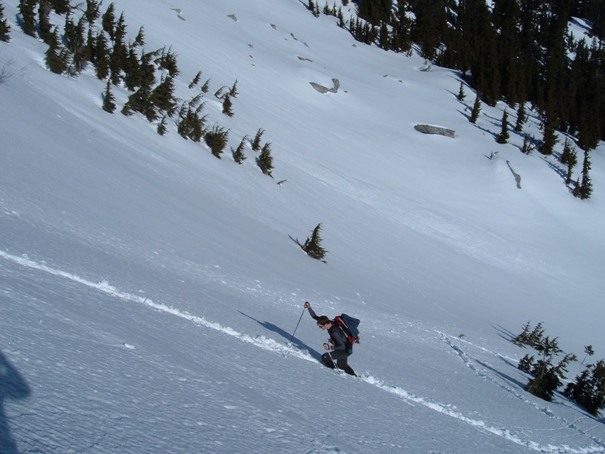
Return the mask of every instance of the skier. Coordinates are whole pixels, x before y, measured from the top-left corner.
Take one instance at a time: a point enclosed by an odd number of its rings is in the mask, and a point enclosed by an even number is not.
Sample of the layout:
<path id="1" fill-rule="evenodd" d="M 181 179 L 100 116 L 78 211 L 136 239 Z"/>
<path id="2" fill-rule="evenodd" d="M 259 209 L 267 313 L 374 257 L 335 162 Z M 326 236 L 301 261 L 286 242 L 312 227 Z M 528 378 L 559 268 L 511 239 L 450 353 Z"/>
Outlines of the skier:
<path id="1" fill-rule="evenodd" d="M 345 371 L 348 375 L 356 376 L 355 372 L 348 364 L 347 358 L 352 352 L 352 345 L 349 343 L 346 335 L 336 322 L 325 315 L 317 316 L 309 302 L 305 302 L 304 307 L 309 310 L 310 316 L 316 321 L 319 328 L 323 330 L 327 330 L 330 338 L 328 342 L 323 344 L 324 348 L 327 352 L 322 355 L 322 362 L 329 368 L 338 368 Z"/>

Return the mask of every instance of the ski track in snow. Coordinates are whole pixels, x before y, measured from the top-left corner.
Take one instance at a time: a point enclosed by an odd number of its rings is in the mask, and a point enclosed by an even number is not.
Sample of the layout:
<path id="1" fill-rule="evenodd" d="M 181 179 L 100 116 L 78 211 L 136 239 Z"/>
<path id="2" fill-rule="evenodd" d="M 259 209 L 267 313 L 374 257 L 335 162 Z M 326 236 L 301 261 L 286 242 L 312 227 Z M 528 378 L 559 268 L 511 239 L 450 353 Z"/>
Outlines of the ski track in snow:
<path id="1" fill-rule="evenodd" d="M 605 445 L 602 441 L 579 429 L 572 423 L 555 416 L 545 408 L 530 402 L 510 387 L 495 378 L 484 369 L 479 368 L 460 347 L 453 344 L 447 334 L 437 331 L 437 333 L 449 347 L 453 349 L 469 368 L 483 378 L 489 380 L 550 417 L 556 417 L 566 427 L 576 429 L 582 435 L 590 438 L 596 445 L 574 448 L 567 445 L 543 445 L 523 438 L 510 429 L 491 426 L 484 421 L 466 416 L 451 406 L 414 395 L 399 387 L 386 384 L 381 380 L 372 376 L 361 376 L 360 380 L 394 395 L 410 404 L 418 404 L 486 432 L 503 438 L 518 445 L 543 453 L 560 453 L 581 454 L 605 452 Z M 318 362 L 308 353 L 260 335 L 252 336 L 241 333 L 229 327 L 186 312 L 165 304 L 155 302 L 149 298 L 122 291 L 105 281 L 94 282 L 71 273 L 53 268 L 24 256 L 16 256 L 0 250 L 0 257 L 21 266 L 37 270 L 81 284 L 120 299 L 144 305 L 160 312 L 164 312 L 187 320 L 203 327 L 215 330 L 261 349 L 295 357 L 316 363 Z"/>
<path id="2" fill-rule="evenodd" d="M 533 407 L 542 414 L 554 419 L 563 427 L 574 429 L 581 435 L 591 439 L 594 443 L 601 448 L 597 451 L 589 451 L 592 452 L 601 452 L 605 450 L 605 442 L 581 429 L 576 426 L 574 422 L 571 422 L 553 413 L 548 407 L 540 405 L 538 402 L 534 402 L 528 399 L 515 388 L 510 386 L 487 371 L 487 367 L 482 368 L 480 360 L 471 358 L 460 346 L 456 345 L 452 342 L 453 337 L 441 331 L 436 331 L 443 341 L 453 350 L 469 369 L 483 379 L 488 380 L 494 384 L 512 395 L 526 404 Z M 467 341 L 461 341 L 466 344 L 479 350 L 497 357 L 503 358 L 505 360 L 510 360 L 496 353 Z M 484 364 L 489 367 L 490 365 L 486 363 Z M 571 453 L 576 451 L 567 451 Z"/>

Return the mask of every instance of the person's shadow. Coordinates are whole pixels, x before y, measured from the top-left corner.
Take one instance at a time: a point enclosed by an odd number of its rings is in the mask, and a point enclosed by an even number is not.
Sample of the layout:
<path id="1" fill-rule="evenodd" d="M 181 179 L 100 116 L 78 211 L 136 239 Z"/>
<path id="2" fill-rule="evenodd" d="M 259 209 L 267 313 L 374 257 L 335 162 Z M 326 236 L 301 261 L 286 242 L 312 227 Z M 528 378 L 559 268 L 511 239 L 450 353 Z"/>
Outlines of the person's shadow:
<path id="1" fill-rule="evenodd" d="M 240 311 L 239 310 L 240 314 L 253 320 L 259 324 L 264 328 L 268 330 L 276 333 L 283 337 L 293 344 L 296 347 L 300 349 L 305 349 L 309 352 L 311 356 L 318 360 L 321 360 L 321 354 L 317 351 L 313 349 L 299 339 L 292 336 L 292 334 L 287 332 L 281 328 L 269 322 L 265 321 L 260 321 Z"/>
<path id="2" fill-rule="evenodd" d="M 0 453 L 5 454 L 19 454 L 16 443 L 11 436 L 7 418 L 5 413 L 4 404 L 5 399 L 22 399 L 26 398 L 30 395 L 31 391 L 27 383 L 21 375 L 12 365 L 0 350 Z"/>

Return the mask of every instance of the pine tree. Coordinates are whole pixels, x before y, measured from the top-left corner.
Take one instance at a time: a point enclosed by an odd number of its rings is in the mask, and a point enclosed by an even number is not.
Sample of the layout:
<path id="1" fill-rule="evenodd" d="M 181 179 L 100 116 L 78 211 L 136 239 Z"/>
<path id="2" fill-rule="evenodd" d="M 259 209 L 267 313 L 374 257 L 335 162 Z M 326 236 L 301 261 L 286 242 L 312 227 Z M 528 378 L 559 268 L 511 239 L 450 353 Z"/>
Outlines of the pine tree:
<path id="1" fill-rule="evenodd" d="M 506 109 L 505 109 L 503 113 L 501 131 L 496 140 L 498 143 L 503 144 L 507 143 L 508 139 L 509 139 L 508 124 L 508 115 Z"/>
<path id="2" fill-rule="evenodd" d="M 578 185 L 577 183 L 573 193 L 576 197 L 584 200 L 590 198 L 592 191 L 592 184 L 591 179 L 589 175 L 589 171 L 591 167 L 590 159 L 588 150 L 585 150 L 584 155 L 582 174 L 581 182 Z"/>
<path id="3" fill-rule="evenodd" d="M 21 16 L 22 22 L 22 29 L 24 33 L 35 38 L 36 34 L 35 14 L 34 10 L 37 0 L 21 0 L 19 4 L 19 11 Z"/>
<path id="4" fill-rule="evenodd" d="M 157 133 L 162 136 L 164 136 L 167 132 L 167 121 L 166 116 L 163 116 L 161 120 L 158 125 L 157 129 Z"/>
<path id="5" fill-rule="evenodd" d="M 273 159 L 271 155 L 270 143 L 266 143 L 263 147 L 257 160 L 257 162 L 262 172 L 266 175 L 272 177 L 273 163 Z"/>
<path id="6" fill-rule="evenodd" d="M 261 147 L 260 145 L 262 136 L 264 132 L 264 130 L 260 128 L 259 128 L 252 142 L 252 149 L 255 151 L 259 151 Z"/>
<path id="7" fill-rule="evenodd" d="M 200 70 L 194 77 L 188 86 L 189 89 L 193 89 L 194 87 L 198 85 L 199 82 L 201 77 L 202 71 Z"/>
<path id="8" fill-rule="evenodd" d="M 72 72 L 79 73 L 85 68 L 92 55 L 92 49 L 88 48 L 86 39 L 85 38 L 85 28 L 86 28 L 84 16 L 82 16 L 78 21 L 77 25 L 74 26 L 70 36 L 65 36 L 68 48 L 72 54 Z"/>
<path id="9" fill-rule="evenodd" d="M 239 92 L 238 93 L 237 85 L 238 81 L 236 80 L 230 89 L 228 95 L 231 97 L 235 98 L 238 96 Z"/>
<path id="10" fill-rule="evenodd" d="M 230 117 L 232 117 L 234 114 L 232 110 L 232 106 L 231 97 L 228 93 L 224 97 L 222 108 L 222 113 Z"/>
<path id="11" fill-rule="evenodd" d="M 102 27 L 103 31 L 107 33 L 112 41 L 114 41 L 115 37 L 116 20 L 115 17 L 115 7 L 112 1 L 109 5 L 106 11 L 102 16 Z"/>
<path id="12" fill-rule="evenodd" d="M 50 42 L 49 46 L 45 54 L 45 62 L 48 69 L 54 73 L 59 74 L 63 74 L 68 69 L 68 51 L 61 47 L 57 29 L 56 26 L 50 34 L 54 37 L 49 40 Z"/>
<path id="13" fill-rule="evenodd" d="M 69 13 L 70 12 L 72 8 L 70 4 L 70 0 L 49 0 L 52 7 L 55 12 L 60 15 Z"/>
<path id="14" fill-rule="evenodd" d="M 458 101 L 462 102 L 466 97 L 466 95 L 464 89 L 464 85 L 461 81 L 460 85 L 459 90 L 457 97 Z"/>
<path id="15" fill-rule="evenodd" d="M 143 85 L 142 80 L 142 73 L 141 64 L 136 49 L 136 47 L 131 45 L 128 49 L 128 55 L 121 69 L 123 70 L 124 74 L 123 81 L 124 79 L 124 84 L 129 91 L 135 91 L 139 87 Z"/>
<path id="16" fill-rule="evenodd" d="M 581 363 L 583 365 L 585 361 L 588 356 L 592 356 L 594 355 L 594 351 L 592 345 L 588 345 L 584 347 L 584 350 L 585 356 L 583 359 Z"/>
<path id="17" fill-rule="evenodd" d="M 558 141 L 555 130 L 554 122 L 550 120 L 550 117 L 547 117 L 544 126 L 544 133 L 543 137 L 542 142 L 539 148 L 540 153 L 547 155 L 553 154 L 552 153 L 555 145 Z"/>
<path id="18" fill-rule="evenodd" d="M 96 75 L 98 79 L 103 80 L 109 76 L 110 72 L 110 58 L 108 45 L 107 41 L 103 32 L 99 32 L 96 37 L 95 44 L 95 49 L 94 53 L 96 56 L 96 63 L 95 67 Z"/>
<path id="19" fill-rule="evenodd" d="M 183 105 L 180 109 L 179 116 L 177 122 L 177 131 L 183 138 L 190 139 L 195 142 L 200 142 L 205 133 L 204 128 L 206 120 L 206 116 L 199 117 L 202 105 L 196 108 L 190 102 L 189 105 Z"/>
<path id="20" fill-rule="evenodd" d="M 307 6 L 308 10 L 315 14 L 315 8 L 316 10 L 315 2 L 312 0 L 308 0 L 308 2 Z"/>
<path id="21" fill-rule="evenodd" d="M 574 354 L 567 354 L 555 366 L 553 362 L 556 356 L 562 352 L 558 345 L 558 339 L 546 336 L 539 342 L 534 344 L 534 348 L 541 353 L 541 358 L 534 362 L 531 367 L 530 373 L 533 377 L 524 388 L 529 392 L 543 399 L 548 401 L 552 400 L 554 392 L 561 385 L 567 371 L 567 367 L 570 362 L 578 360 Z"/>
<path id="22" fill-rule="evenodd" d="M 38 13 L 38 25 L 39 35 L 42 40 L 47 44 L 48 35 L 51 33 L 52 25 L 50 21 L 50 15 L 51 9 L 50 5 L 47 1 L 43 0 L 39 2 Z"/>
<path id="23" fill-rule="evenodd" d="M 479 94 L 477 94 L 476 98 L 473 105 L 472 111 L 471 113 L 470 122 L 474 124 L 477 122 L 481 108 L 481 104 Z"/>
<path id="24" fill-rule="evenodd" d="M 4 7 L 0 2 L 0 41 L 9 42 L 10 40 L 10 27 L 7 21 L 4 17 Z"/>
<path id="25" fill-rule="evenodd" d="M 207 132 L 204 138 L 206 143 L 210 148 L 212 154 L 216 157 L 220 159 L 223 152 L 227 145 L 228 141 L 228 131 L 218 125 L 215 124 L 211 130 Z"/>
<path id="26" fill-rule="evenodd" d="M 102 106 L 103 110 L 109 113 L 114 113 L 116 109 L 115 98 L 111 90 L 111 85 L 110 81 L 107 81 L 106 89 L 103 95 L 103 102 Z"/>
<path id="27" fill-rule="evenodd" d="M 137 35 L 134 41 L 134 45 L 141 47 L 145 47 L 145 39 L 144 26 L 141 26 Z"/>
<path id="28" fill-rule="evenodd" d="M 90 25 L 93 25 L 100 16 L 100 3 L 96 0 L 86 0 L 86 5 L 85 15 L 86 19 Z"/>
<path id="29" fill-rule="evenodd" d="M 605 409 L 605 361 L 601 360 L 594 364 L 588 365 L 586 369 L 578 376 L 576 377 L 575 382 L 568 384 L 564 391 L 565 395 L 585 408 L 588 412 L 594 416 L 600 416 L 600 410 Z"/>
<path id="30" fill-rule="evenodd" d="M 167 70 L 170 76 L 177 77 L 180 72 L 178 68 L 176 56 L 172 50 L 163 48 L 160 53 L 160 55 L 155 62 L 158 64 L 159 68 Z"/>
<path id="31" fill-rule="evenodd" d="M 129 51 L 125 43 L 126 26 L 123 14 L 121 14 L 118 24 L 113 28 L 111 33 L 108 32 L 113 41 L 113 48 L 110 55 L 110 72 L 112 83 L 115 85 L 119 84 L 124 68 L 126 68 L 128 59 Z M 110 7 L 114 4 L 112 3 Z"/>
<path id="32" fill-rule="evenodd" d="M 153 89 L 151 93 L 151 102 L 162 112 L 163 112 L 169 116 L 173 116 L 176 110 L 177 105 L 175 100 L 174 93 L 175 87 L 173 78 L 169 75 L 168 77 L 162 77 L 162 79 L 158 86 Z"/>
<path id="33" fill-rule="evenodd" d="M 244 153 L 245 144 L 248 140 L 247 136 L 244 136 L 241 140 L 238 146 L 234 152 L 233 153 L 233 157 L 236 163 L 241 164 L 242 164 L 245 159 L 246 161 L 246 157 Z"/>
<path id="34" fill-rule="evenodd" d="M 567 169 L 566 184 L 569 185 L 572 179 L 572 173 L 573 169 L 577 163 L 577 154 L 574 147 L 572 148 L 570 141 L 566 138 L 563 151 L 560 157 L 560 163 L 567 165 Z"/>
<path id="35" fill-rule="evenodd" d="M 313 230 L 311 237 L 308 237 L 302 247 L 303 250 L 311 257 L 318 260 L 323 260 L 327 252 L 321 245 L 322 239 L 320 235 L 321 231 L 321 222 Z"/>
<path id="36" fill-rule="evenodd" d="M 520 101 L 519 106 L 519 107 L 517 111 L 517 118 L 514 130 L 517 132 L 521 132 L 526 121 L 527 121 L 527 117 L 525 109 L 525 103 Z"/>

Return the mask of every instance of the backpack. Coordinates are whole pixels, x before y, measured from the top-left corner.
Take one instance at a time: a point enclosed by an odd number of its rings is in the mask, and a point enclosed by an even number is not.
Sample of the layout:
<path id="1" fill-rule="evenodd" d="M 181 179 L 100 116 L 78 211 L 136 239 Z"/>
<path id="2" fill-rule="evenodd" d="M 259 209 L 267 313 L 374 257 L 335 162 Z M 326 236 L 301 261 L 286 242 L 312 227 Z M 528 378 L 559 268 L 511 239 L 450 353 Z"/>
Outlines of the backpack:
<path id="1" fill-rule="evenodd" d="M 344 313 L 339 316 L 335 316 L 334 320 L 339 328 L 343 331 L 347 338 L 348 343 L 347 348 L 347 353 L 350 354 L 352 353 L 352 344 L 361 342 L 360 341 L 358 326 L 361 321 Z"/>

